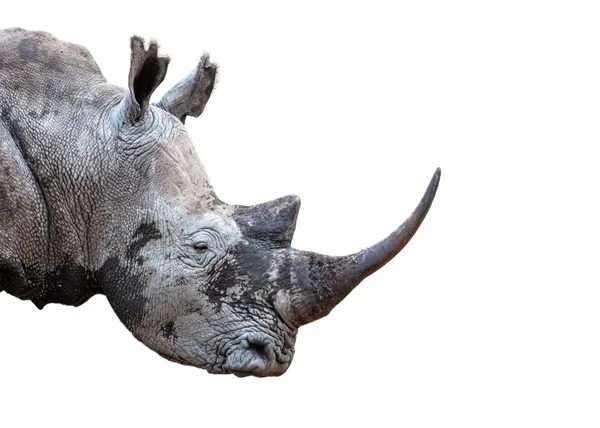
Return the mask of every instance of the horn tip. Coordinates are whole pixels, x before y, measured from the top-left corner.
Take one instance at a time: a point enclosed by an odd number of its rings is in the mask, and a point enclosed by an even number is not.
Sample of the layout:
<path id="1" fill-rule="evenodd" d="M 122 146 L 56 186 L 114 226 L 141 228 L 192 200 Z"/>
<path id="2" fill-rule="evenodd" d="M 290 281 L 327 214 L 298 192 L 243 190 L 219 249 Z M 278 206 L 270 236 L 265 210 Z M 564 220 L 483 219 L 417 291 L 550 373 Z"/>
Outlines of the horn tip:
<path id="1" fill-rule="evenodd" d="M 434 192 L 436 191 L 440 181 L 441 175 L 441 169 L 442 168 L 438 167 L 435 172 L 431 180 L 430 185 L 434 190 Z"/>
<path id="2" fill-rule="evenodd" d="M 289 201 L 291 204 L 298 205 L 298 206 L 301 205 L 301 200 L 299 196 L 295 194 L 289 194 L 291 195 L 287 195 L 286 197 Z"/>

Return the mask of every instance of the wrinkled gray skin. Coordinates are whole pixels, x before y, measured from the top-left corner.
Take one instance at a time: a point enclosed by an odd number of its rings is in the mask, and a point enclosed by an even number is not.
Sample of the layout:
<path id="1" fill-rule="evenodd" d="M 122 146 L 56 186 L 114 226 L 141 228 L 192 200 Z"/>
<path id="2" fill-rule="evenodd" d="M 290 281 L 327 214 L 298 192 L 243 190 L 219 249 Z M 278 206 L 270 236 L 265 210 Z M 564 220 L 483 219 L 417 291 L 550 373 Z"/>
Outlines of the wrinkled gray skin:
<path id="1" fill-rule="evenodd" d="M 218 68 L 204 55 L 196 69 L 155 104 L 150 104 L 150 96 L 165 76 L 169 59 L 158 55 L 156 44 L 133 37 L 128 90 L 107 83 L 88 51 L 80 46 L 58 40 L 46 33 L 11 29 L 0 31 L 0 289 L 42 307 L 50 302 L 78 306 L 97 293 L 105 294 L 119 318 L 138 340 L 167 359 L 219 373 L 262 376 L 281 375 L 291 363 L 298 327 L 326 315 L 364 278 L 378 269 L 402 249 L 416 231 L 431 205 L 440 177 L 438 169 L 416 211 L 384 241 L 355 254 L 341 258 L 290 249 L 300 202 L 295 195 L 251 207 L 231 205 L 220 201 L 214 193 L 184 125 L 186 117 L 201 114 L 211 93 Z"/>

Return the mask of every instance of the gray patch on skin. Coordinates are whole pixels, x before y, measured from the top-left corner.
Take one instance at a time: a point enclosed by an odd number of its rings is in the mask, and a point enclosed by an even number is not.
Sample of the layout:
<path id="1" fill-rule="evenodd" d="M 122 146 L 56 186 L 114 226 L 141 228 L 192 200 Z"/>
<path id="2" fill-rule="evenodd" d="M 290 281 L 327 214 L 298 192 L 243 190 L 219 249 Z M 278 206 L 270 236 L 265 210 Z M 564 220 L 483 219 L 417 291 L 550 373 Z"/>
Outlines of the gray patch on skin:
<path id="1" fill-rule="evenodd" d="M 38 40 L 32 38 L 26 39 L 21 41 L 18 46 L 18 49 L 21 59 L 26 60 L 35 60 L 37 56 L 37 49 L 39 42 Z"/>

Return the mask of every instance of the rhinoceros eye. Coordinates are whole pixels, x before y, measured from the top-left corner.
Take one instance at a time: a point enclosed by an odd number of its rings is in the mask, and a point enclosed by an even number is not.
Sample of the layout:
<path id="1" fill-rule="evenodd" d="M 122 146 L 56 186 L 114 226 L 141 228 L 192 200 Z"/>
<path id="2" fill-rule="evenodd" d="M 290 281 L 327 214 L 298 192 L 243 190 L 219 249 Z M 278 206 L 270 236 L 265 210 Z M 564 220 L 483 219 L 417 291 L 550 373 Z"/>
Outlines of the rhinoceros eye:
<path id="1" fill-rule="evenodd" d="M 188 251 L 181 252 L 181 258 L 184 262 L 186 264 L 194 268 L 204 268 L 210 265 L 215 259 L 217 255 L 212 247 L 209 243 L 203 240 L 196 240 L 198 241 L 190 242 L 187 247 Z"/>
<path id="2" fill-rule="evenodd" d="M 225 243 L 224 239 L 217 230 L 210 228 L 201 228 L 184 237 L 180 259 L 186 264 L 194 268 L 209 268 L 220 260 L 226 252 Z"/>
<path id="3" fill-rule="evenodd" d="M 194 249 L 199 252 L 203 252 L 209 249 L 207 242 L 198 242 L 193 245 Z"/>

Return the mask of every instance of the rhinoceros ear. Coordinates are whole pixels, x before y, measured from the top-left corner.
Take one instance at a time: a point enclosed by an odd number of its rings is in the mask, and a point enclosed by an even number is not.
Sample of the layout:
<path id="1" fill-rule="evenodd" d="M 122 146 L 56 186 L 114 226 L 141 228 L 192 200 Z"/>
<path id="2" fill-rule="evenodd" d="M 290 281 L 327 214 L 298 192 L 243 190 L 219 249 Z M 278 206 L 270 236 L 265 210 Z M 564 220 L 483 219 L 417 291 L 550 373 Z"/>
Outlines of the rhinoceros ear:
<path id="1" fill-rule="evenodd" d="M 245 237 L 260 241 L 266 246 L 270 248 L 286 248 L 290 246 L 293 236 L 300 207 L 300 198 L 294 195 L 291 195 L 261 204 L 250 206 L 235 206 L 233 217 L 240 228 Z"/>
<path id="2" fill-rule="evenodd" d="M 145 48 L 143 39 L 134 35 L 131 39 L 131 63 L 129 77 L 129 88 L 131 97 L 128 114 L 131 120 L 136 121 L 147 111 L 151 95 L 164 79 L 170 59 L 167 57 L 158 56 L 158 46 L 156 41 L 151 41 L 147 50 Z"/>
<path id="3" fill-rule="evenodd" d="M 156 105 L 158 107 L 172 114 L 184 123 L 187 116 L 191 116 L 198 117 L 203 111 L 211 95 L 217 76 L 218 70 L 218 66 L 210 61 L 209 55 L 205 53 L 201 58 L 196 68 L 185 78 L 168 91 Z"/>

